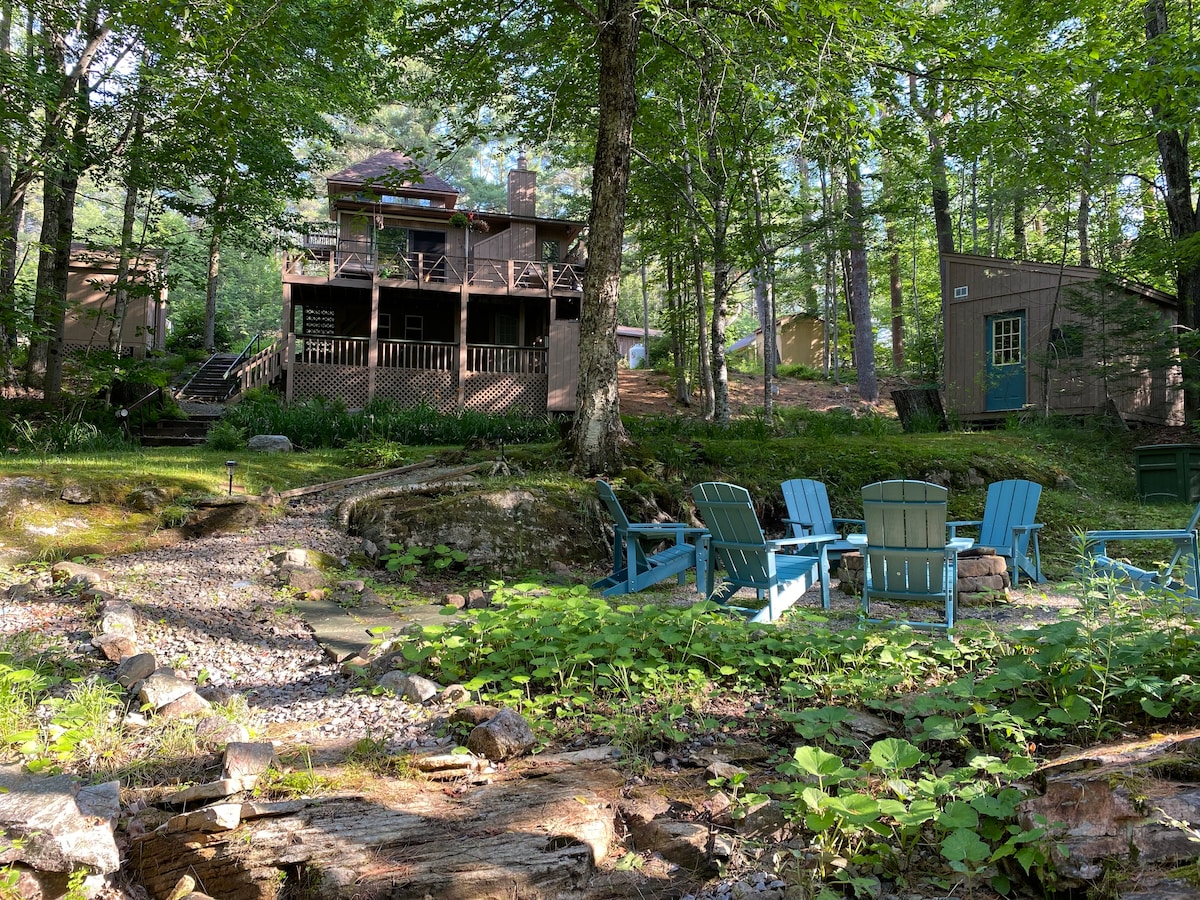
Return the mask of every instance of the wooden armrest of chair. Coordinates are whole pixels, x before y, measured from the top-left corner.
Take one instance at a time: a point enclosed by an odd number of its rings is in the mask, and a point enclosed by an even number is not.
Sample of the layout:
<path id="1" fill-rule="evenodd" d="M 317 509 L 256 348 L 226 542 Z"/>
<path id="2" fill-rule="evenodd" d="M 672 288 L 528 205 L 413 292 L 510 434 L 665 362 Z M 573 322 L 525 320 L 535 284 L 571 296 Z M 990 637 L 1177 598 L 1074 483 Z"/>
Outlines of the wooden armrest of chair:
<path id="1" fill-rule="evenodd" d="M 768 546 L 772 549 L 777 549 L 785 547 L 800 546 L 811 544 L 820 544 L 840 540 L 839 535 L 833 534 L 824 534 L 820 535 L 810 535 L 799 537 L 789 537 L 776 539 L 767 541 Z"/>

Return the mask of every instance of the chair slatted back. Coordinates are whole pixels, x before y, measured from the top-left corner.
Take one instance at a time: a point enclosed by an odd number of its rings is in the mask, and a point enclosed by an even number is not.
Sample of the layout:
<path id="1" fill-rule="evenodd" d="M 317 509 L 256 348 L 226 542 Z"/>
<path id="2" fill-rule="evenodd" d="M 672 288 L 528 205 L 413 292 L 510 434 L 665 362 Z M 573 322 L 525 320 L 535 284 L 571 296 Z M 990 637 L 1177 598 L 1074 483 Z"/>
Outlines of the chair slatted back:
<path id="1" fill-rule="evenodd" d="M 748 490 L 740 486 L 718 482 L 706 482 L 693 487 L 693 496 L 700 514 L 711 535 L 710 548 L 719 554 L 731 581 L 745 587 L 767 590 L 776 582 L 774 554 L 770 553 Z"/>
<path id="2" fill-rule="evenodd" d="M 998 548 L 1006 552 L 1012 546 L 1012 530 L 1014 526 L 1027 526 L 1035 524 L 1038 506 L 1042 489 L 1040 484 L 1025 480 L 1016 479 L 992 483 L 988 489 L 978 544 Z M 1018 538 L 1018 550 L 1023 558 L 1028 552 L 1030 533 L 1026 532 Z"/>
<path id="3" fill-rule="evenodd" d="M 782 483 L 781 487 L 789 518 L 797 522 L 811 523 L 811 534 L 836 534 L 826 485 L 822 482 L 810 479 L 792 479 Z M 803 531 L 800 525 L 792 524 L 793 537 L 803 536 Z"/>
<path id="4" fill-rule="evenodd" d="M 875 482 L 862 488 L 862 495 L 867 538 L 867 564 L 875 593 L 898 596 L 942 595 L 947 587 L 946 551 L 947 489 L 927 482 L 906 480 Z"/>

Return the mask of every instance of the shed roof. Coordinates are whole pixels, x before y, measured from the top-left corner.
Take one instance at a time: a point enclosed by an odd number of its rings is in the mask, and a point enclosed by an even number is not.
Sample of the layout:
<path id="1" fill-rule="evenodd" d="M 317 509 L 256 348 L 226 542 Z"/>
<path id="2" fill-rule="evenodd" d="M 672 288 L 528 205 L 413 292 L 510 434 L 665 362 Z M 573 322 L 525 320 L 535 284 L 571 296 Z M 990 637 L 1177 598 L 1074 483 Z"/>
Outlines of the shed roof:
<path id="1" fill-rule="evenodd" d="M 1069 277 L 1081 281 L 1093 281 L 1105 277 L 1110 278 L 1122 288 L 1162 306 L 1176 309 L 1179 305 L 1176 297 L 1144 284 L 1094 267 L 1067 265 L 982 256 L 970 254 L 952 254 L 944 253 L 940 255 L 944 261 L 971 266 L 1012 271 L 1026 271 L 1057 277 L 1060 272 Z"/>

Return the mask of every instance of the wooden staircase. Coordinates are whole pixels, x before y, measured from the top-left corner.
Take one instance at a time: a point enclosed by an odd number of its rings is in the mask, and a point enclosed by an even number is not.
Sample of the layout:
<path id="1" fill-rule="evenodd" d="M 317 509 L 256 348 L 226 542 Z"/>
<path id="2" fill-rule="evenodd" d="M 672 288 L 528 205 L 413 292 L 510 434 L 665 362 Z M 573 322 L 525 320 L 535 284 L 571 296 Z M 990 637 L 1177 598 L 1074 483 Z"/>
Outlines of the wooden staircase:
<path id="1" fill-rule="evenodd" d="M 142 446 L 162 447 L 179 446 L 197 446 L 205 443 L 210 429 L 223 415 L 223 410 L 215 412 L 191 413 L 187 419 L 162 419 L 144 426 L 139 439 Z"/>
<path id="2" fill-rule="evenodd" d="M 175 394 L 180 401 L 193 401 L 211 403 L 221 403 L 228 399 L 237 388 L 237 381 L 231 376 L 227 374 L 231 366 L 240 359 L 239 354 L 215 353 L 209 358 L 183 387 Z"/>

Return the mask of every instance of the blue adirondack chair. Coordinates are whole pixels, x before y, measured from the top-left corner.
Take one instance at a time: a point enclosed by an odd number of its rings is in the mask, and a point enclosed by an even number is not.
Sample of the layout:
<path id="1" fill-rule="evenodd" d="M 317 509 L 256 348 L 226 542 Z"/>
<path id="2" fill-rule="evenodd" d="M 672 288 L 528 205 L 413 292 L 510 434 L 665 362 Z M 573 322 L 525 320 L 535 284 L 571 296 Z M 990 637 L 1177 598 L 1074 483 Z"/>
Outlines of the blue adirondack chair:
<path id="1" fill-rule="evenodd" d="M 995 548 L 996 554 L 1005 557 L 1013 584 L 1018 584 L 1021 571 L 1038 584 L 1046 581 L 1041 569 L 1038 533 L 1043 526 L 1035 522 L 1042 486 L 1032 481 L 1015 479 L 993 483 L 989 486 L 982 520 L 948 522 L 950 539 L 957 538 L 957 528 L 978 526 L 980 530 L 977 545 Z"/>
<path id="2" fill-rule="evenodd" d="M 1165 590 L 1200 600 L 1197 577 L 1200 570 L 1200 550 L 1198 546 L 1197 529 L 1200 524 L 1200 506 L 1198 504 L 1184 529 L 1114 530 L 1085 531 L 1084 536 L 1084 562 L 1081 567 L 1084 571 L 1126 579 L 1146 590 Z M 1107 543 L 1111 541 L 1140 541 L 1145 540 L 1169 540 L 1176 548 L 1168 565 L 1161 571 L 1146 570 L 1108 556 Z"/>
<path id="3" fill-rule="evenodd" d="M 827 550 L 831 563 L 837 562 L 843 553 L 857 549 L 857 545 L 841 537 L 846 526 L 857 526 L 861 532 L 865 520 L 833 517 L 825 483 L 809 479 L 792 479 L 782 483 L 781 488 L 788 515 L 782 520 L 791 527 L 793 536 L 800 537 L 811 534 L 838 534 L 838 538 L 827 545 Z"/>
<path id="4" fill-rule="evenodd" d="M 944 622 L 928 622 L 905 620 L 900 624 L 950 630 L 955 623 L 955 600 L 957 584 L 957 553 L 974 543 L 968 539 L 947 540 L 947 488 L 921 481 L 895 480 L 874 483 L 861 488 L 866 527 L 865 580 L 862 601 L 864 614 L 871 622 L 871 603 L 874 598 L 901 601 L 937 601 L 945 606 Z"/>
<path id="5" fill-rule="evenodd" d="M 695 486 L 692 493 L 700 515 L 709 530 L 705 583 L 709 586 L 708 597 L 758 622 L 772 622 L 793 605 L 815 584 L 820 583 L 822 608 L 830 609 L 827 544 L 837 538 L 837 534 L 820 534 L 769 540 L 764 535 L 748 491 L 740 486 L 719 482 L 706 482 Z M 741 588 L 753 589 L 765 605 L 758 610 L 730 605 L 730 599 Z M 724 576 L 719 582 L 715 576 L 718 563 L 724 567 Z M 803 553 L 786 552 L 803 547 Z"/>
<path id="6" fill-rule="evenodd" d="M 649 523 L 631 523 L 610 485 L 601 479 L 596 482 L 600 499 L 614 520 L 612 574 L 592 584 L 592 588 L 601 590 L 604 597 L 636 592 L 674 576 L 680 585 L 686 583 L 686 570 L 697 566 L 696 540 L 706 533 L 706 529 L 675 522 Z M 699 569 L 697 588 L 703 592 L 704 586 Z M 667 546 L 654 550 L 669 541 Z"/>

